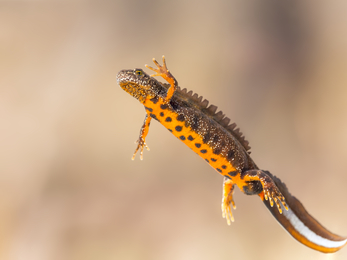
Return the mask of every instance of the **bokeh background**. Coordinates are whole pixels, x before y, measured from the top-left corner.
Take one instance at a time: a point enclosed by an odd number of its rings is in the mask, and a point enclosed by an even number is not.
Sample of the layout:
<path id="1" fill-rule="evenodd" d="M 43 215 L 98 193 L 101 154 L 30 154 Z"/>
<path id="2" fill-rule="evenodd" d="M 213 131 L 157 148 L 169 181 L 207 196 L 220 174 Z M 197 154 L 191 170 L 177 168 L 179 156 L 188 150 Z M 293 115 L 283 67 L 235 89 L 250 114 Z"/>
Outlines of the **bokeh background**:
<path id="1" fill-rule="evenodd" d="M 347 259 L 347 247 L 335 254 L 325 255 L 306 248 L 293 239 L 281 228 L 256 196 L 246 196 L 237 190 L 235 196 L 237 209 L 234 213 L 236 221 L 229 227 L 221 216 L 222 177 L 154 120 L 147 139 L 151 152 L 145 152 L 143 161 L 131 159 L 145 112 L 141 104 L 119 88 L 116 82 L 116 74 L 120 69 L 141 68 L 154 57 L 158 59 L 165 54 L 169 68 L 181 85 L 202 95 L 236 122 L 251 144 L 253 158 L 259 166 L 280 177 L 314 217 L 331 230 L 341 235 L 347 235 L 346 183 L 347 137 L 347 30 L 346 1 L 252 0 L 178 1 L 132 0 L 99 1 L 33 1 L 0 1 L 0 259 L 18 260 L 101 259 Z"/>

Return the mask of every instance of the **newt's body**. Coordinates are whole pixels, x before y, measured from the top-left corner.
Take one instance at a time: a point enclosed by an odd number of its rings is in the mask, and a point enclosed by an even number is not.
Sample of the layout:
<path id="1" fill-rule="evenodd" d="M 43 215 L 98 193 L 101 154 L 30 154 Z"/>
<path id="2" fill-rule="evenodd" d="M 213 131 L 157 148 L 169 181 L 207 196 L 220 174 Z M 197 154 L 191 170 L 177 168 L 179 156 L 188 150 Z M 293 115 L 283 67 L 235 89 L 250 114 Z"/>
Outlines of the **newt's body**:
<path id="1" fill-rule="evenodd" d="M 233 197 L 234 184 L 247 195 L 258 195 L 283 227 L 295 238 L 302 243 L 314 249 L 324 252 L 335 252 L 347 243 L 347 239 L 333 234 L 323 227 L 307 213 L 298 200 L 290 194 L 285 186 L 280 180 L 269 173 L 258 168 L 249 155 L 250 147 L 234 124 L 229 124 L 230 120 L 220 111 L 216 113 L 217 107 L 213 105 L 208 106 L 208 100 L 202 101 L 202 97 L 180 89 L 176 80 L 166 68 L 165 60 L 163 56 L 163 67 L 154 60 L 158 68 L 155 69 L 148 67 L 158 73 L 154 76 L 162 76 L 170 84 L 162 84 L 139 69 L 131 70 L 123 70 L 118 73 L 117 80 L 120 86 L 127 92 L 136 98 L 145 106 L 146 116 L 144 123 L 141 129 L 137 148 L 134 154 L 133 159 L 139 149 L 142 160 L 144 146 L 148 149 L 145 142 L 151 119 L 157 120 L 220 173 L 224 177 L 222 207 L 223 216 L 227 219 L 228 225 L 233 219 L 230 204 L 235 208 Z M 276 207 L 273 207 L 275 201 Z"/>

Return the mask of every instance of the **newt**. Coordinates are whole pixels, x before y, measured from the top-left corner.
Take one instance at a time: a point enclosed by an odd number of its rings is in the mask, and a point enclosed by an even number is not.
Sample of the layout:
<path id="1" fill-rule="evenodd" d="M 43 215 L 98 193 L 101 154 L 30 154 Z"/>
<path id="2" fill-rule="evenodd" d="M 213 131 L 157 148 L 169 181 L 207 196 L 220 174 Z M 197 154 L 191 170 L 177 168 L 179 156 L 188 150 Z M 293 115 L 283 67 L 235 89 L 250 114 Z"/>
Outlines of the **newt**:
<path id="1" fill-rule="evenodd" d="M 301 243 L 315 250 L 326 253 L 335 252 L 347 244 L 347 238 L 334 234 L 326 229 L 307 212 L 299 200 L 290 194 L 285 184 L 278 178 L 267 171 L 259 169 L 250 156 L 250 146 L 235 123 L 230 124 L 230 119 L 224 115 L 222 111 L 217 111 L 217 107 L 213 105 L 208 106 L 209 102 L 197 94 L 180 88 L 176 79 L 167 68 L 164 55 L 162 66 L 153 58 L 156 68 L 145 65 L 149 69 L 155 71 L 154 75 L 148 75 L 142 69 L 122 70 L 117 74 L 117 81 L 121 88 L 141 102 L 144 106 L 146 114 L 137 142 L 137 146 L 132 158 L 134 160 L 136 153 L 140 151 L 140 157 L 142 161 L 144 148 L 149 150 L 145 140 L 149 130 L 151 119 L 158 121 L 174 135 L 194 151 L 219 173 L 224 176 L 222 201 L 221 205 L 222 215 L 226 220 L 228 225 L 235 220 L 230 207 L 236 208 L 233 197 L 235 184 L 245 195 L 258 195 L 268 209 L 279 223 L 290 235 Z M 160 76 L 169 83 L 161 83 L 153 77 Z"/>

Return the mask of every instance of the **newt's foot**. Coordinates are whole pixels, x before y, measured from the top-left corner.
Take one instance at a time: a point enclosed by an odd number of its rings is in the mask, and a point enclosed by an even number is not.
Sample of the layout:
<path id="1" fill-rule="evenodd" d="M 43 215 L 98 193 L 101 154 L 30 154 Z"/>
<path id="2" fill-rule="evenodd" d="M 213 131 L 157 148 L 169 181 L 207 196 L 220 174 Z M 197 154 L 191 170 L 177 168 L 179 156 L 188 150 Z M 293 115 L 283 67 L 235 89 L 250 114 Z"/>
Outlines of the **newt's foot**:
<path id="1" fill-rule="evenodd" d="M 229 200 L 224 197 L 223 197 L 221 206 L 222 212 L 222 217 L 225 218 L 226 218 L 228 226 L 229 224 L 230 226 L 231 222 L 234 222 L 234 218 L 232 214 L 231 208 L 231 204 L 232 204 L 234 209 L 236 209 L 236 206 L 233 199 Z"/>
<path id="2" fill-rule="evenodd" d="M 146 145 L 145 141 L 141 138 L 134 143 L 137 143 L 138 144 L 136 149 L 133 155 L 132 160 L 134 160 L 137 152 L 138 152 L 139 148 L 140 150 L 140 160 L 143 160 L 143 154 L 144 146 L 148 151 L 150 150 L 148 146 Z"/>
<path id="3" fill-rule="evenodd" d="M 269 200 L 271 208 L 272 207 L 273 207 L 275 201 L 278 210 L 282 215 L 282 209 L 280 203 L 282 203 L 282 204 L 287 211 L 288 209 L 288 207 L 285 201 L 285 199 L 281 192 L 279 190 L 272 181 L 270 182 L 266 182 L 263 184 L 263 188 L 264 196 L 265 200 Z"/>
<path id="4" fill-rule="evenodd" d="M 160 76 L 167 81 L 170 85 L 170 87 L 167 92 L 166 101 L 169 102 L 175 91 L 178 86 L 178 84 L 176 80 L 167 68 L 165 59 L 164 54 L 162 57 L 163 63 L 162 67 L 153 57 L 153 61 L 157 67 L 157 68 L 150 67 L 150 66 L 146 64 L 145 66 L 150 69 L 157 73 L 152 75 L 151 76 L 151 77 L 158 76 Z"/>
<path id="5" fill-rule="evenodd" d="M 264 198 L 262 199 L 269 200 L 270 206 L 273 207 L 275 201 L 278 210 L 282 215 L 282 210 L 281 203 L 286 210 L 288 210 L 288 207 L 285 201 L 284 197 L 270 176 L 264 171 L 260 170 L 254 170 L 249 170 L 242 173 L 242 178 L 247 184 L 247 182 L 256 181 L 260 181 L 262 185 Z"/>
<path id="6" fill-rule="evenodd" d="M 145 66 L 150 69 L 157 73 L 156 74 L 152 74 L 151 77 L 158 76 L 162 76 L 165 80 L 167 76 L 168 77 L 171 78 L 172 76 L 168 69 L 167 68 L 164 54 L 162 57 L 163 62 L 163 66 L 160 65 L 154 57 L 153 60 L 153 61 L 157 67 L 158 68 L 154 68 L 146 64 Z"/>

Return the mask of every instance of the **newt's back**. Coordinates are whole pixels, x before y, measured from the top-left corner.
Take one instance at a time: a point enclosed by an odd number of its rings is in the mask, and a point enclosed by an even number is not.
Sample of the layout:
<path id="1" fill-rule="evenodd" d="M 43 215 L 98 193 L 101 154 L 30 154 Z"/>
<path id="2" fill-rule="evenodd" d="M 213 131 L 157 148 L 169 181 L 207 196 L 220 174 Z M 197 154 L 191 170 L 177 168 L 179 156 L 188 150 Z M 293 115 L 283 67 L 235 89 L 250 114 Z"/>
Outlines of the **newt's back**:
<path id="1" fill-rule="evenodd" d="M 220 173 L 229 177 L 241 172 L 245 169 L 255 169 L 256 167 L 248 153 L 249 148 L 247 140 L 246 142 L 237 128 L 235 131 L 236 124 L 229 125 L 230 119 L 224 116 L 221 111 L 216 113 L 217 107 L 213 105 L 208 106 L 208 101 L 204 100 L 196 94 L 193 95 L 191 91 L 187 93 L 186 89 L 181 90 L 177 88 L 169 103 L 165 105 L 165 95 L 153 98 L 146 102 L 146 110 L 151 109 L 150 116 L 158 121 L 162 124 L 171 132 L 206 161 Z"/>

